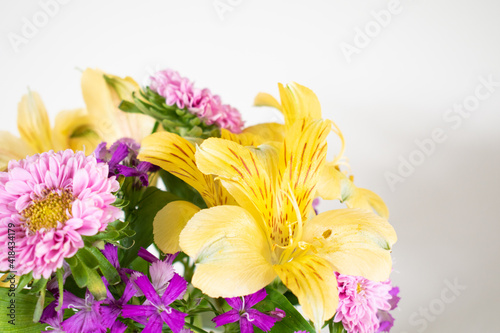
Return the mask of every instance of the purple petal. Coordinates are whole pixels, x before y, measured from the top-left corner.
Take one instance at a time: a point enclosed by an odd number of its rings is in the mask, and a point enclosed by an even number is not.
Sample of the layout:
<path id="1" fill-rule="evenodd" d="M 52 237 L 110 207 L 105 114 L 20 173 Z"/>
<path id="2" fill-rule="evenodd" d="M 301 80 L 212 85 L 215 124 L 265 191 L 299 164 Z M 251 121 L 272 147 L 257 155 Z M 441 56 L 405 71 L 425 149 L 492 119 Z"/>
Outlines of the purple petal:
<path id="1" fill-rule="evenodd" d="M 46 323 L 48 319 L 49 320 L 53 319 L 53 318 L 57 317 L 57 313 L 55 310 L 55 309 L 57 306 L 57 300 L 53 301 L 48 305 L 45 308 L 42 313 L 42 315 L 39 322 Z"/>
<path id="2" fill-rule="evenodd" d="M 184 280 L 180 275 L 176 274 L 175 273 L 173 277 L 170 281 L 169 284 L 162 297 L 162 302 L 165 306 L 170 304 L 184 294 L 187 289 L 187 281 Z"/>
<path id="3" fill-rule="evenodd" d="M 391 328 L 392 328 L 394 323 L 394 319 L 391 314 L 387 311 L 378 311 L 377 316 L 380 321 L 380 324 L 377 333 L 385 332 L 389 332 Z"/>
<path id="4" fill-rule="evenodd" d="M 174 333 L 179 333 L 183 327 L 185 322 L 185 317 L 188 315 L 175 309 L 168 307 L 167 306 L 167 311 L 164 311 L 160 313 L 161 317 L 163 320 L 169 327 Z M 167 312 L 170 310 L 170 313 Z"/>
<path id="5" fill-rule="evenodd" d="M 114 152 L 108 164 L 109 164 L 110 168 L 114 167 L 117 165 L 126 158 L 129 154 L 129 149 L 127 145 L 123 143 L 120 143 Z"/>
<path id="6" fill-rule="evenodd" d="M 122 317 L 135 319 L 138 317 L 147 317 L 151 316 L 156 313 L 157 313 L 157 308 L 152 305 L 129 305 L 125 304 L 127 305 L 123 305 L 122 312 Z"/>
<path id="7" fill-rule="evenodd" d="M 110 333 L 124 333 L 128 327 L 123 323 L 117 320 L 113 325 L 111 328 Z"/>
<path id="8" fill-rule="evenodd" d="M 62 309 L 67 309 L 68 307 L 80 309 L 79 308 L 85 307 L 85 301 L 82 299 L 67 291 L 64 291 L 63 304 Z"/>
<path id="9" fill-rule="evenodd" d="M 101 314 L 102 318 L 102 324 L 107 328 L 109 328 L 113 326 L 121 312 L 121 309 L 114 303 L 111 304 L 107 306 L 101 306 L 100 309 Z"/>
<path id="10" fill-rule="evenodd" d="M 391 310 L 394 310 L 397 306 L 400 300 L 400 297 L 398 296 L 399 292 L 400 292 L 399 287 L 393 287 L 389 292 L 389 293 L 392 297 L 389 301 L 390 306 L 391 304 Z"/>
<path id="11" fill-rule="evenodd" d="M 117 247 L 114 244 L 107 243 L 102 251 L 101 249 L 101 251 L 106 258 L 116 269 L 120 268 L 120 264 L 119 264 Z"/>
<path id="12" fill-rule="evenodd" d="M 271 329 L 278 320 L 278 319 L 260 312 L 258 310 L 254 309 L 248 309 L 246 313 L 241 316 L 247 318 L 249 322 L 256 326 L 263 331 L 270 331 Z"/>
<path id="13" fill-rule="evenodd" d="M 156 291 L 147 277 L 143 275 L 139 275 L 134 281 L 134 282 L 141 290 L 146 298 L 152 303 L 158 306 L 162 303 L 162 302 Z"/>
<path id="14" fill-rule="evenodd" d="M 226 302 L 233 308 L 239 310 L 243 310 L 243 304 L 242 297 L 234 297 L 230 298 L 225 298 Z"/>
<path id="15" fill-rule="evenodd" d="M 101 142 L 94 151 L 94 153 L 99 163 L 100 162 L 107 162 L 107 157 L 106 155 L 110 152 L 105 148 L 107 147 L 107 143 L 105 142 Z"/>
<path id="16" fill-rule="evenodd" d="M 138 252 L 138 256 L 147 261 L 151 263 L 152 263 L 159 260 L 158 258 L 142 247 L 141 247 Z"/>
<path id="17" fill-rule="evenodd" d="M 163 323 L 162 319 L 158 313 L 156 313 L 150 317 L 145 327 L 142 331 L 144 333 L 157 333 L 162 332 Z"/>
<path id="18" fill-rule="evenodd" d="M 130 280 L 126 285 L 125 289 L 122 296 L 119 301 L 122 305 L 127 303 L 137 292 L 132 282 Z"/>
<path id="19" fill-rule="evenodd" d="M 254 333 L 253 324 L 245 317 L 241 317 L 240 324 L 240 333 Z"/>
<path id="20" fill-rule="evenodd" d="M 266 298 L 267 294 L 266 290 L 264 288 L 252 294 L 248 295 L 244 297 L 245 302 L 244 306 L 246 310 L 252 307 L 258 303 Z"/>
<path id="21" fill-rule="evenodd" d="M 238 310 L 234 309 L 233 309 L 229 311 L 213 318 L 212 320 L 216 325 L 216 327 L 236 322 L 240 320 L 240 315 Z"/>
<path id="22" fill-rule="evenodd" d="M 140 176 L 141 173 L 135 169 L 135 168 L 123 165 L 116 165 L 116 169 L 118 170 L 118 174 L 122 175 L 126 177 L 135 177 Z"/>

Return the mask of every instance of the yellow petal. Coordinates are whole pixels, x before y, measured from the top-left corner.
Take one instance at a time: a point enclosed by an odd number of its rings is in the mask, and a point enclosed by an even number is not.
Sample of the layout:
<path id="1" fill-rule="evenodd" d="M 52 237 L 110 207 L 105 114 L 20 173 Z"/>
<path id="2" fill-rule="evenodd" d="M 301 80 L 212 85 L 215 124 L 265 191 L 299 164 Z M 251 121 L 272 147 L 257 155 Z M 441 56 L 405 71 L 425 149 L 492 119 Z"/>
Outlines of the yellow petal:
<path id="1" fill-rule="evenodd" d="M 296 295 L 303 310 L 306 316 L 314 322 L 316 330 L 319 333 L 324 321 L 328 320 L 335 314 L 338 304 L 338 296 L 337 281 L 332 267 L 326 260 L 312 255 L 305 255 L 281 265 L 276 265 L 275 269 L 282 282 Z"/>
<path id="2" fill-rule="evenodd" d="M 112 97 L 115 99 L 115 104 L 119 104 L 122 100 L 126 100 L 132 102 L 133 102 L 133 94 L 140 92 L 140 87 L 137 82 L 130 77 L 123 78 L 113 75 L 108 74 L 104 74 L 104 78 L 108 84 L 112 88 L 111 90 L 117 95 Z"/>
<path id="3" fill-rule="evenodd" d="M 21 139 L 17 137 L 6 131 L 0 131 L 0 171 L 5 171 L 8 166 L 8 162 L 11 160 L 18 160 L 26 158 L 26 156 L 31 155 L 35 153 L 33 149 L 26 143 Z"/>
<path id="4" fill-rule="evenodd" d="M 275 272 L 271 264 L 271 250 L 265 235 L 259 225 L 247 211 L 237 206 L 219 206 L 202 210 L 193 216 L 180 235 L 180 245 L 183 251 L 195 260 L 197 265 L 192 282 L 194 286 L 200 289 L 206 294 L 212 297 L 232 297 L 250 294 L 255 292 L 271 283 L 276 276 Z"/>
<path id="5" fill-rule="evenodd" d="M 282 108 L 285 118 L 285 122 L 287 126 L 291 126 L 298 120 L 305 118 L 321 119 L 321 107 L 318 99 L 312 90 L 296 83 L 291 83 L 285 87 L 281 84 L 278 85 L 279 87 Z"/>
<path id="6" fill-rule="evenodd" d="M 349 196 L 345 202 L 348 208 L 358 208 L 370 210 L 374 210 L 377 214 L 386 219 L 389 217 L 389 212 L 387 207 L 381 198 L 375 193 L 367 189 L 361 188 L 355 188 L 354 193 Z"/>
<path id="7" fill-rule="evenodd" d="M 182 201 L 173 201 L 160 210 L 155 217 L 153 223 L 154 242 L 162 252 L 172 254 L 181 251 L 179 244 L 179 235 L 193 215 L 201 209 L 190 202 Z"/>
<path id="8" fill-rule="evenodd" d="M 321 170 L 317 188 L 317 195 L 326 200 L 338 200 L 343 201 L 350 197 L 355 190 L 354 184 L 350 181 L 346 175 L 337 169 L 334 163 L 328 162 L 324 166 Z"/>
<path id="9" fill-rule="evenodd" d="M 280 103 L 271 95 L 267 93 L 263 93 L 261 92 L 255 97 L 254 101 L 254 105 L 257 106 L 267 106 L 275 108 L 281 111 L 282 111 L 282 109 Z"/>
<path id="10" fill-rule="evenodd" d="M 257 145 L 271 141 L 280 142 L 284 142 L 285 128 L 284 124 L 272 123 L 264 123 L 245 128 L 243 131 L 244 134 L 249 133 L 256 135 L 263 140 Z"/>
<path id="11" fill-rule="evenodd" d="M 305 118 L 295 123 L 288 129 L 285 141 L 279 163 L 280 171 L 280 178 L 283 184 L 288 184 L 292 191 L 296 199 L 303 219 L 307 219 L 308 214 L 312 207 L 312 201 L 315 195 L 315 188 L 318 182 L 320 170 L 322 170 L 325 161 L 327 150 L 327 143 L 326 139 L 331 126 L 331 122 L 327 120 L 318 120 L 314 121 Z M 288 186 L 282 184 L 282 189 L 286 191 Z M 293 210 L 289 201 L 289 209 Z"/>
<path id="12" fill-rule="evenodd" d="M 198 168 L 194 160 L 195 150 L 192 144 L 187 140 L 175 134 L 167 132 L 158 132 L 147 137 L 142 141 L 140 153 L 138 157 L 140 160 L 149 162 L 160 167 L 176 176 L 196 189 L 201 195 L 209 207 L 219 205 L 233 203 L 232 199 L 227 193 L 223 187 L 210 176 L 203 174 Z"/>
<path id="13" fill-rule="evenodd" d="M 6 273 L 0 277 L 0 288 L 10 288 L 12 285 L 10 280 L 6 280 L 9 278 L 12 277 L 12 273 Z M 14 284 L 17 288 L 20 278 L 20 276 L 14 275 Z M 5 279 L 6 281 L 4 282 Z"/>
<path id="14" fill-rule="evenodd" d="M 140 114 L 129 114 L 118 109 L 118 105 L 121 100 L 113 87 L 109 85 L 104 76 L 105 75 L 101 70 L 86 69 L 83 73 L 81 82 L 83 97 L 87 107 L 87 110 L 92 119 L 98 135 L 105 141 L 111 143 L 121 138 L 125 137 L 132 138 L 139 142 L 147 135 L 151 132 L 155 121 L 151 118 Z"/>
<path id="15" fill-rule="evenodd" d="M 100 142 L 102 141 L 95 131 L 90 117 L 83 108 L 59 112 L 57 115 L 53 132 L 55 144 L 61 149 L 69 148 L 75 150 L 85 150 L 87 154 L 92 153 Z"/>
<path id="16" fill-rule="evenodd" d="M 216 175 L 223 182 L 224 186 L 239 204 L 254 214 L 258 211 L 258 215 L 267 216 L 274 213 L 273 208 L 275 204 L 274 195 L 274 185 L 269 174 L 270 170 L 276 169 L 276 158 L 271 161 L 264 160 L 277 155 L 272 146 L 268 146 L 255 148 L 242 146 L 234 142 L 226 140 L 214 138 L 209 138 L 199 147 L 196 153 L 196 164 L 201 172 L 207 174 Z M 260 149 L 262 153 L 257 153 Z"/>
<path id="17" fill-rule="evenodd" d="M 390 256 L 391 248 L 398 238 L 392 226 L 383 218 L 369 211 L 358 209 L 339 209 L 325 212 L 320 214 L 308 221 L 304 228 L 303 240 L 313 245 L 318 255 L 328 260 L 334 267 L 335 271 L 344 274 L 364 277 L 371 280 L 378 281 L 386 280 L 390 275 L 392 262 Z"/>
<path id="18" fill-rule="evenodd" d="M 54 148 L 52 143 L 51 128 L 47 112 L 42 100 L 37 92 L 30 92 L 23 96 L 18 106 L 18 129 L 23 140 L 28 143 L 35 152 L 40 153 Z"/>

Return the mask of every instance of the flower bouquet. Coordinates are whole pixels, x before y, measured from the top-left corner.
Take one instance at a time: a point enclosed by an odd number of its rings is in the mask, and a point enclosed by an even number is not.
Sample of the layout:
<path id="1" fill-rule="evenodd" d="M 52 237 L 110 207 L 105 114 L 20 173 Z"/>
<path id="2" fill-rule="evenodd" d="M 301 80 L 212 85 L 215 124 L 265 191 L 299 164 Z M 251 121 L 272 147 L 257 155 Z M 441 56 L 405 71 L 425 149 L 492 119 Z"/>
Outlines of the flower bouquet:
<path id="1" fill-rule="evenodd" d="M 82 90 L 86 108 L 60 112 L 52 128 L 40 95 L 31 91 L 19 102 L 18 119 L 20 138 L 6 132 L 0 133 L 0 228 L 1 314 L 0 331 L 39 332 L 263 332 L 388 332 L 394 321 L 389 311 L 397 307 L 399 288 L 391 286 L 391 248 L 396 241 L 396 233 L 387 220 L 389 212 L 379 195 L 355 185 L 344 156 L 344 137 L 333 121 L 322 118 L 319 101 L 312 91 L 296 83 L 279 86 L 280 101 L 265 93 L 257 94 L 255 105 L 277 108 L 283 115 L 284 123 L 265 123 L 245 128 L 240 113 L 208 89 L 200 89 L 172 69 L 153 74 L 149 86 L 140 88 L 133 79 L 114 76 L 89 68 L 82 73 Z M 331 161 L 327 160 L 327 136 L 331 133 L 340 140 L 341 149 Z M 340 201 L 346 208 L 319 212 L 319 199 Z"/>

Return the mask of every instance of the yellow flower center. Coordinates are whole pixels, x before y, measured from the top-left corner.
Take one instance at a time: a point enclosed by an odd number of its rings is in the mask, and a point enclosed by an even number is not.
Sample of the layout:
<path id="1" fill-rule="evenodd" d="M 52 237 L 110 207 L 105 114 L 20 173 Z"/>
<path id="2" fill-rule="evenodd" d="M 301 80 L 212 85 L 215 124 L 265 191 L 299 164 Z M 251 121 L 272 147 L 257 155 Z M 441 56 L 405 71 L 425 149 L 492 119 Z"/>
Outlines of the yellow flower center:
<path id="1" fill-rule="evenodd" d="M 21 213 L 25 220 L 25 222 L 30 231 L 35 232 L 44 229 L 48 230 L 56 227 L 58 223 L 65 223 L 71 216 L 70 214 L 72 205 L 74 198 L 70 190 L 64 189 L 58 193 L 54 191 L 50 192 L 46 191 L 41 199 L 35 199 L 29 207 L 28 207 Z"/>
<path id="2" fill-rule="evenodd" d="M 360 283 L 357 283 L 357 292 L 358 294 L 364 289 L 362 288 Z"/>

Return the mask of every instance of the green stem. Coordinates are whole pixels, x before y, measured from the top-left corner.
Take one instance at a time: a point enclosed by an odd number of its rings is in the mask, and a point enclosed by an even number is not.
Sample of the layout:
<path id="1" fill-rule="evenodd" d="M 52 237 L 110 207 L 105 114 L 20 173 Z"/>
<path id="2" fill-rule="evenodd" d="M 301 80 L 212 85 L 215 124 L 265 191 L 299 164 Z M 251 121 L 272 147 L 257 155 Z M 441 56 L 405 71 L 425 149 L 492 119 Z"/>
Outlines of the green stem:
<path id="1" fill-rule="evenodd" d="M 196 326 L 189 323 L 185 323 L 186 326 L 192 329 L 197 332 L 202 333 L 208 333 L 208 332 Z"/>

